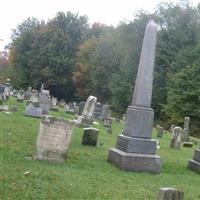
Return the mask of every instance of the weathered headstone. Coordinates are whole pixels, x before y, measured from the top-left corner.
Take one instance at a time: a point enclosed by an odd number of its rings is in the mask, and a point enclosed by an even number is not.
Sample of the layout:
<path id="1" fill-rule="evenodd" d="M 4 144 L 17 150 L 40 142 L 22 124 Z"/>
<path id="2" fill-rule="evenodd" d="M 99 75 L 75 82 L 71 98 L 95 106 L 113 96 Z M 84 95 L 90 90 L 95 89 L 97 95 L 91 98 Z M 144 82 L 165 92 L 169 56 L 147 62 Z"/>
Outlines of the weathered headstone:
<path id="1" fill-rule="evenodd" d="M 179 149 L 181 145 L 181 140 L 182 128 L 177 126 L 177 127 L 174 128 L 173 131 L 171 140 L 170 145 L 170 147 L 175 149 Z"/>
<path id="2" fill-rule="evenodd" d="M 95 128 L 90 127 L 88 128 L 84 128 L 84 131 L 82 139 L 82 145 L 87 145 L 96 146 L 97 144 L 99 130 Z"/>
<path id="3" fill-rule="evenodd" d="M 76 121 L 76 126 L 80 127 L 84 126 L 82 127 L 85 127 L 90 124 L 91 124 L 92 120 L 92 116 L 94 111 L 94 107 L 96 103 L 97 99 L 96 97 L 90 95 L 87 99 L 87 100 L 84 107 L 81 115 L 79 115 Z"/>
<path id="4" fill-rule="evenodd" d="M 102 119 L 107 118 L 111 116 L 110 106 L 107 104 L 103 104 L 101 114 L 101 119 L 104 120 Z"/>
<path id="5" fill-rule="evenodd" d="M 200 148 L 198 149 L 196 149 L 193 156 L 193 159 L 189 160 L 188 165 L 188 167 L 187 165 L 188 169 L 190 169 L 200 174 Z"/>
<path id="6" fill-rule="evenodd" d="M 42 109 L 42 113 L 44 114 L 48 114 L 49 110 L 49 90 L 46 90 L 42 89 L 42 91 L 40 101 L 40 106 Z"/>
<path id="7" fill-rule="evenodd" d="M 57 104 L 57 98 L 52 96 L 51 100 L 51 104 L 52 106 L 56 106 Z"/>
<path id="8" fill-rule="evenodd" d="M 22 90 L 20 90 L 17 95 L 17 102 L 23 102 L 25 95 L 24 91 Z"/>
<path id="9" fill-rule="evenodd" d="M 66 104 L 65 107 L 65 112 L 71 114 L 75 114 L 75 108 L 73 103 L 68 103 L 70 104 Z"/>
<path id="10" fill-rule="evenodd" d="M 158 138 L 162 138 L 164 132 L 164 128 L 159 126 L 157 129 L 157 136 Z"/>
<path id="11" fill-rule="evenodd" d="M 53 162 L 60 163 L 64 162 L 67 156 L 67 153 L 69 146 L 73 129 L 73 122 L 55 118 L 50 116 L 46 116 L 44 115 L 40 124 L 39 132 L 38 134 L 36 148 L 36 154 L 33 158 L 40 160 L 46 160 L 50 162 Z"/>
<path id="12" fill-rule="evenodd" d="M 154 112 L 151 106 L 152 93 L 153 81 L 153 74 L 155 54 L 156 40 L 157 26 L 152 20 L 147 26 L 145 32 L 139 66 L 136 81 L 132 102 L 131 106 L 129 106 L 127 110 L 126 117 L 125 126 L 122 134 L 118 136 L 117 147 L 110 149 L 108 157 L 108 161 L 119 167 L 123 170 L 130 171 L 136 171 L 145 172 L 160 173 L 161 165 L 161 158 L 156 155 L 156 140 L 151 139 L 152 130 L 154 118 Z"/>
<path id="13" fill-rule="evenodd" d="M 112 126 L 112 118 L 108 117 L 107 117 L 103 119 L 103 126 L 106 127 L 111 128 Z"/>
<path id="14" fill-rule="evenodd" d="M 173 130 L 175 126 L 175 124 L 171 124 L 170 129 L 170 133 L 173 133 Z"/>
<path id="15" fill-rule="evenodd" d="M 94 109 L 95 103 L 96 105 L 97 98 L 91 95 L 87 98 L 87 100 L 81 115 L 82 116 L 86 119 L 91 119 Z"/>
<path id="16" fill-rule="evenodd" d="M 189 126 L 190 118 L 189 117 L 185 117 L 184 120 L 184 125 L 182 137 L 182 141 L 186 142 L 189 141 Z"/>
<path id="17" fill-rule="evenodd" d="M 97 102 L 95 105 L 93 115 L 94 118 L 100 118 L 101 115 L 102 107 L 100 102 Z"/>
<path id="18" fill-rule="evenodd" d="M 81 115 L 83 111 L 85 104 L 85 102 L 81 101 L 83 102 L 80 102 L 79 106 L 79 110 L 78 115 Z"/>
<path id="19" fill-rule="evenodd" d="M 25 110 L 25 114 L 26 116 L 35 117 L 41 118 L 42 116 L 42 108 L 38 107 L 36 107 L 32 104 L 34 103 L 29 103 L 26 108 Z"/>
<path id="20" fill-rule="evenodd" d="M 184 193 L 181 191 L 174 188 L 164 187 L 165 188 L 160 188 L 158 195 L 158 198 L 156 199 L 161 200 L 183 200 L 184 196 Z"/>

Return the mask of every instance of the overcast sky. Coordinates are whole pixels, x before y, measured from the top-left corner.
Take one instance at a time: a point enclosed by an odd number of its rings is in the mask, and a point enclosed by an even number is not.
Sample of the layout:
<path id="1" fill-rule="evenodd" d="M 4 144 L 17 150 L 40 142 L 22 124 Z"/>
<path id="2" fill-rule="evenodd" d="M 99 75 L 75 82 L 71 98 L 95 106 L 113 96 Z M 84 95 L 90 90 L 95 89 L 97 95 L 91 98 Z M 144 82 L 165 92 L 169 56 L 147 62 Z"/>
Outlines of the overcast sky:
<path id="1" fill-rule="evenodd" d="M 81 15 L 87 15 L 90 23 L 97 22 L 103 23 L 108 25 L 112 25 L 116 26 L 120 21 L 125 20 L 129 20 L 133 19 L 133 15 L 139 10 L 142 9 L 146 11 L 152 12 L 160 2 L 165 2 L 168 0 L 5 0 L 1 1 L 0 8 L 0 51 L 10 41 L 9 39 L 12 33 L 12 29 L 16 28 L 18 24 L 29 17 L 34 17 L 40 20 L 41 19 L 47 20 L 53 18 L 57 12 L 61 11 L 65 12 L 70 11 L 74 13 L 78 13 Z M 192 4 L 197 5 L 200 1 L 200 0 L 191 0 Z M 178 0 L 172 0 L 172 2 L 176 2 Z"/>

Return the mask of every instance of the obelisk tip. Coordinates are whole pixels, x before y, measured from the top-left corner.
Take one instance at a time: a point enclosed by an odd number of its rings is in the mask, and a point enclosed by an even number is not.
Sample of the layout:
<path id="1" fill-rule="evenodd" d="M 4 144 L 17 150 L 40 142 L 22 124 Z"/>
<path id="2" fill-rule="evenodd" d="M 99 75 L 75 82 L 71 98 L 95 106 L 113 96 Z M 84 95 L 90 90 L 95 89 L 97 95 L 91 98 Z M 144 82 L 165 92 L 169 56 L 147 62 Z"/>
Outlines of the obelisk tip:
<path id="1" fill-rule="evenodd" d="M 152 26 L 157 27 L 157 25 L 154 20 L 151 20 L 148 24 L 148 26 Z"/>

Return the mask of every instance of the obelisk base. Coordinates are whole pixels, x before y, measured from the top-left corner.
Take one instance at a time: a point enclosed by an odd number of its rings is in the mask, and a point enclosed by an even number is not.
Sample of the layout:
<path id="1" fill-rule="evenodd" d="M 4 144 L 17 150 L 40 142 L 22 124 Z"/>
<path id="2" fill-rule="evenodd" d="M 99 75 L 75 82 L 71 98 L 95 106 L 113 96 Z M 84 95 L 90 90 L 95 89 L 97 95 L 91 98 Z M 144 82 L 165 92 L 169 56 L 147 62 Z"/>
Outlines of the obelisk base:
<path id="1" fill-rule="evenodd" d="M 125 152 L 120 150 L 116 148 L 113 148 L 109 150 L 108 159 L 108 161 L 118 167 L 122 170 L 127 171 L 144 172 L 157 173 L 155 174 L 160 173 L 161 167 L 161 159 L 159 156 L 155 155 L 146 154 L 130 153 Z"/>

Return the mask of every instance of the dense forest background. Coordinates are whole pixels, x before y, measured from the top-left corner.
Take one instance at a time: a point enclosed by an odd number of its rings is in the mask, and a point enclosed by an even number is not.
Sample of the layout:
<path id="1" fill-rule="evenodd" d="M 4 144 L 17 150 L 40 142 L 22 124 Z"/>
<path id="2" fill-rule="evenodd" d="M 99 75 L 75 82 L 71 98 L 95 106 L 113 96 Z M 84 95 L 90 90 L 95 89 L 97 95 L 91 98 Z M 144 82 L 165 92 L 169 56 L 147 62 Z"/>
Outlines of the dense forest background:
<path id="1" fill-rule="evenodd" d="M 26 89 L 29 85 L 37 89 L 44 83 L 45 88 L 50 90 L 51 94 L 59 98 L 68 101 L 77 101 L 84 100 L 90 95 L 97 96 L 98 100 L 103 103 L 108 102 L 111 106 L 114 115 L 119 115 L 124 114 L 129 103 L 130 103 L 137 71 L 144 32 L 147 23 L 152 19 L 158 24 L 158 31 L 155 66 L 154 78 L 153 101 L 152 106 L 155 111 L 155 121 L 167 127 L 172 123 L 182 126 L 185 115 L 191 117 L 191 128 L 193 134 L 199 134 L 200 130 L 200 5 L 193 8 L 187 0 L 177 4 L 168 3 L 160 4 L 155 12 L 150 14 L 143 11 L 138 12 L 130 22 L 122 22 L 116 27 L 109 26 L 102 24 L 96 23 L 89 25 L 87 16 L 80 16 L 71 12 L 63 13 L 64 12 L 57 13 L 56 17 L 46 22 L 38 20 L 34 18 L 29 18 L 22 23 L 13 31 L 12 42 L 9 46 L 9 56 L 7 61 L 1 55 L 1 65 L 0 72 L 2 81 L 9 77 L 15 88 L 21 88 Z"/>

